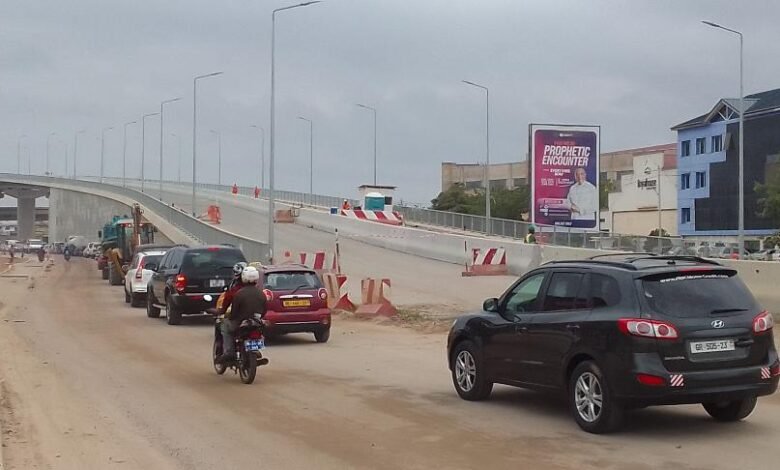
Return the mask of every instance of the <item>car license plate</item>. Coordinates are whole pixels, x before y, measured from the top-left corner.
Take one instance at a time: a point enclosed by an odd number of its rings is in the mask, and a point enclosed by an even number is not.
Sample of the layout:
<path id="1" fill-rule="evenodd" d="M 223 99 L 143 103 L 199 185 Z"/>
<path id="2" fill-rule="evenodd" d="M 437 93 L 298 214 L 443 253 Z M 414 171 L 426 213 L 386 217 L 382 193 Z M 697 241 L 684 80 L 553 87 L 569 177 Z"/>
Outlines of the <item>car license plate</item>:
<path id="1" fill-rule="evenodd" d="M 209 282 L 209 287 L 215 288 L 218 287 L 224 287 L 225 285 L 225 280 L 221 279 L 211 279 Z"/>
<path id="2" fill-rule="evenodd" d="M 727 340 L 699 341 L 690 343 L 690 352 L 696 354 L 701 353 L 718 352 L 731 351 L 735 350 L 735 342 L 732 338 Z"/>
<path id="3" fill-rule="evenodd" d="M 284 307 L 309 307 L 311 304 L 310 300 L 306 299 L 304 300 L 284 300 L 282 303 Z"/>
<path id="4" fill-rule="evenodd" d="M 250 352 L 254 352 L 259 351 L 265 348 L 264 339 L 253 339 L 251 340 L 245 340 L 244 345 L 245 350 Z"/>

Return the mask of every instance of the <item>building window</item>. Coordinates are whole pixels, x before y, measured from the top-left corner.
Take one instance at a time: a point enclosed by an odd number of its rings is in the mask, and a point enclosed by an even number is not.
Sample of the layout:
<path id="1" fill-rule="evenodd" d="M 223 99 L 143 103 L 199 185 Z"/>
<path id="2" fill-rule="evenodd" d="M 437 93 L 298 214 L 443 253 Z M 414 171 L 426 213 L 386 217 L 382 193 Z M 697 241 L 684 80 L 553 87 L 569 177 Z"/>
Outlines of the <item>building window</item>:
<path id="1" fill-rule="evenodd" d="M 702 154 L 706 152 L 706 138 L 697 138 L 696 141 L 696 153 L 697 155 Z"/>
<path id="2" fill-rule="evenodd" d="M 690 155 L 690 140 L 686 140 L 681 142 L 681 155 L 682 157 L 686 157 Z"/>
<path id="3" fill-rule="evenodd" d="M 711 141 L 711 151 L 714 152 L 719 152 L 723 150 L 722 142 L 722 138 L 721 134 L 716 136 L 712 136 Z"/>
<path id="4" fill-rule="evenodd" d="M 683 173 L 685 174 L 681 174 L 681 190 L 685 190 L 690 188 L 690 173 Z"/>
<path id="5" fill-rule="evenodd" d="M 690 223 L 691 221 L 691 209 L 689 208 L 682 208 L 681 211 L 681 223 L 683 224 Z"/>
<path id="6" fill-rule="evenodd" d="M 706 187 L 706 173 L 704 172 L 696 172 L 696 188 L 702 188 Z"/>

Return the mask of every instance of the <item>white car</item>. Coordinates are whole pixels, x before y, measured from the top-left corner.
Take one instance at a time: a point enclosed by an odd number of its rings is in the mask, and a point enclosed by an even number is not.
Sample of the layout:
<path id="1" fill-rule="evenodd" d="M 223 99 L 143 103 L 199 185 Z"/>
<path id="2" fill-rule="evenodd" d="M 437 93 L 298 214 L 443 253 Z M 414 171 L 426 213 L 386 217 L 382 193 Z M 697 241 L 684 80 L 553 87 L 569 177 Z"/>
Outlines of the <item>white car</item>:
<path id="1" fill-rule="evenodd" d="M 130 304 L 134 307 L 141 307 L 146 305 L 147 286 L 154 272 L 143 268 L 153 263 L 157 265 L 167 251 L 161 250 L 157 251 L 139 252 L 132 259 L 125 277 L 125 302 Z"/>
<path id="2" fill-rule="evenodd" d="M 45 245 L 43 241 L 44 240 L 36 239 L 29 239 L 26 245 L 26 249 L 27 253 L 34 253 L 36 252 Z"/>

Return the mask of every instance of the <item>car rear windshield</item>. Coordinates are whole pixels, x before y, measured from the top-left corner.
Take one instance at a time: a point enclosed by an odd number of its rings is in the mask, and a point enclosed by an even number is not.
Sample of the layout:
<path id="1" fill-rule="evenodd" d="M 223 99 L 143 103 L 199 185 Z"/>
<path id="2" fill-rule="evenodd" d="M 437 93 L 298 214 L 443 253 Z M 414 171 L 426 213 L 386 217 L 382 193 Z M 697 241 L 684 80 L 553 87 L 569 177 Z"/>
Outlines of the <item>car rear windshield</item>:
<path id="1" fill-rule="evenodd" d="M 195 274 L 215 274 L 223 272 L 229 273 L 233 266 L 237 263 L 246 261 L 242 253 L 238 250 L 230 248 L 205 248 L 201 249 L 188 250 L 185 254 L 184 260 L 182 264 L 182 271 L 186 273 Z"/>
<path id="2" fill-rule="evenodd" d="M 318 289 L 322 286 L 318 276 L 313 272 L 292 271 L 290 272 L 278 272 L 266 273 L 264 281 L 264 288 L 274 291 L 281 290 L 295 290 Z"/>
<path id="3" fill-rule="evenodd" d="M 143 259 L 144 265 L 148 265 L 152 263 L 156 264 L 154 265 L 159 265 L 159 263 L 163 255 L 147 255 L 143 257 Z"/>
<path id="4" fill-rule="evenodd" d="M 732 272 L 712 273 L 678 273 L 642 279 L 642 285 L 646 302 L 652 312 L 671 316 L 688 318 L 731 313 L 742 311 L 754 310 L 756 307 L 754 298 L 742 281 Z"/>

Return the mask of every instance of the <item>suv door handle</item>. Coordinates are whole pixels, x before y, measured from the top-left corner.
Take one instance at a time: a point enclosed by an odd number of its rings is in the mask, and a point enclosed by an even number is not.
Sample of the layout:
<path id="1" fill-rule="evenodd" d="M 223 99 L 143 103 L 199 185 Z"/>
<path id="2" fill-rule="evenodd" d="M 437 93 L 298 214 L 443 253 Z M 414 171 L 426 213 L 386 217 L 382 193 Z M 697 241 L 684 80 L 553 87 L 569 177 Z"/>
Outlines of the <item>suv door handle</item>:
<path id="1" fill-rule="evenodd" d="M 527 326 L 523 325 L 516 325 L 515 328 L 517 333 L 527 333 L 529 329 L 528 328 Z"/>
<path id="2" fill-rule="evenodd" d="M 566 329 L 573 332 L 576 331 L 580 330 L 580 326 L 575 324 L 568 324 L 567 326 L 566 324 Z"/>

